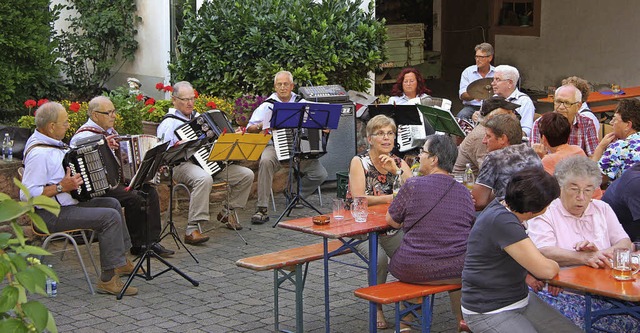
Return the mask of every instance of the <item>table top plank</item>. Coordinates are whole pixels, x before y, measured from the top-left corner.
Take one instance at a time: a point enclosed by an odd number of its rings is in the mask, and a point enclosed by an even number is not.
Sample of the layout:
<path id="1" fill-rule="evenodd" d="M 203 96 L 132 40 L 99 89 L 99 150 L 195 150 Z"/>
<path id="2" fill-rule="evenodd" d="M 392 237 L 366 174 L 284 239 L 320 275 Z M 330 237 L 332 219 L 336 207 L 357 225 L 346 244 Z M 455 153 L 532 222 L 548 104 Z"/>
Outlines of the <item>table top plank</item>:
<path id="1" fill-rule="evenodd" d="M 594 92 L 590 93 L 586 103 L 595 103 L 612 101 L 616 101 L 622 99 L 638 97 L 640 96 L 640 86 L 636 86 L 632 87 L 628 87 L 620 89 L 625 93 L 623 94 L 603 94 L 600 92 Z M 548 97 L 536 99 L 538 102 L 547 103 L 553 103 L 553 99 Z"/>
<path id="2" fill-rule="evenodd" d="M 636 275 L 636 279 L 629 281 L 619 281 L 613 278 L 611 268 L 597 269 L 587 266 L 579 266 L 569 268 L 561 269 L 558 275 L 552 279 L 547 281 L 549 284 L 588 293 L 626 301 L 635 302 L 640 301 L 640 275 Z"/>
<path id="3" fill-rule="evenodd" d="M 369 206 L 369 214 L 366 222 L 357 224 L 348 211 L 346 210 L 344 219 L 336 220 L 332 214 L 324 214 L 331 217 L 331 222 L 324 225 L 315 225 L 312 221 L 312 217 L 306 217 L 279 222 L 278 226 L 283 228 L 320 236 L 332 239 L 336 239 L 346 237 L 351 237 L 378 231 L 384 231 L 391 228 L 386 222 L 385 217 L 389 204 Z"/>

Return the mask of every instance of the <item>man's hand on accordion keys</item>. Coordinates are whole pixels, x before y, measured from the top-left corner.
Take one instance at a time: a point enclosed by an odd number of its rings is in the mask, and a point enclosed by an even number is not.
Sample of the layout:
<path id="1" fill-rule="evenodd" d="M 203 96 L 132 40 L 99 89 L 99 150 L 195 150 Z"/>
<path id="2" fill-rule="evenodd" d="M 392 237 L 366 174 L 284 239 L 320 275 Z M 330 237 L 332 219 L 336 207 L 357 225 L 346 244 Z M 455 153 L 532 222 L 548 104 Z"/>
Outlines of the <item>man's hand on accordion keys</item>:
<path id="1" fill-rule="evenodd" d="M 107 135 L 106 139 L 109 146 L 112 150 L 119 149 L 120 146 L 116 138 L 117 138 L 118 135 L 117 134 L 113 134 L 108 136 Z"/>
<path id="2" fill-rule="evenodd" d="M 71 171 L 70 167 L 66 167 L 66 173 L 64 177 L 60 182 L 61 187 L 62 185 L 63 192 L 69 192 L 75 190 L 77 190 L 79 187 L 83 182 L 82 177 L 82 175 L 78 173 L 74 175 L 71 175 Z"/>

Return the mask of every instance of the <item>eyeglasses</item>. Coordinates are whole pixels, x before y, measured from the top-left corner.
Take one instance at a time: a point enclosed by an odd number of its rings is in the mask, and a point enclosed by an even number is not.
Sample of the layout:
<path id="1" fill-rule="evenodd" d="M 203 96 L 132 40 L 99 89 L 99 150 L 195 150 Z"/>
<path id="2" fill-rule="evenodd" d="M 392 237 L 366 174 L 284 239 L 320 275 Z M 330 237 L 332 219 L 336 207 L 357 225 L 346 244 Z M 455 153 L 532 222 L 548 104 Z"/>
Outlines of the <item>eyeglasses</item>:
<path id="1" fill-rule="evenodd" d="M 281 83 L 276 83 L 275 86 L 276 87 L 278 88 L 285 87 L 285 88 L 290 86 L 293 83 L 287 82 L 279 82 Z"/>
<path id="2" fill-rule="evenodd" d="M 581 189 L 577 187 L 570 187 L 565 189 L 567 193 L 573 196 L 578 196 L 581 192 L 586 198 L 591 198 L 595 190 L 594 188 L 589 188 Z"/>
<path id="3" fill-rule="evenodd" d="M 420 153 L 423 154 L 427 154 L 429 157 L 434 155 L 434 154 L 427 151 L 423 149 L 421 149 Z"/>
<path id="4" fill-rule="evenodd" d="M 179 100 L 186 102 L 193 102 L 195 101 L 195 97 L 190 97 L 184 98 L 173 95 L 175 96 L 172 96 Z"/>
<path id="5" fill-rule="evenodd" d="M 117 110 L 113 109 L 114 110 L 104 111 L 93 111 L 100 114 L 111 116 L 114 116 L 117 112 Z"/>
<path id="6" fill-rule="evenodd" d="M 561 105 L 565 107 L 566 108 L 568 108 L 576 104 L 581 103 L 578 101 L 574 102 L 562 101 L 558 100 L 554 100 L 554 104 L 559 105 L 557 106 Z"/>
<path id="7" fill-rule="evenodd" d="M 378 133 L 371 134 L 371 136 L 378 137 L 383 137 L 394 138 L 396 137 L 396 133 L 392 132 L 376 132 Z"/>
<path id="8" fill-rule="evenodd" d="M 501 82 L 509 80 L 510 79 L 505 79 L 494 77 L 492 81 L 495 82 Z"/>
<path id="9" fill-rule="evenodd" d="M 482 59 L 491 57 L 491 55 L 484 55 L 486 56 L 479 55 L 475 55 L 475 58 L 478 59 Z"/>

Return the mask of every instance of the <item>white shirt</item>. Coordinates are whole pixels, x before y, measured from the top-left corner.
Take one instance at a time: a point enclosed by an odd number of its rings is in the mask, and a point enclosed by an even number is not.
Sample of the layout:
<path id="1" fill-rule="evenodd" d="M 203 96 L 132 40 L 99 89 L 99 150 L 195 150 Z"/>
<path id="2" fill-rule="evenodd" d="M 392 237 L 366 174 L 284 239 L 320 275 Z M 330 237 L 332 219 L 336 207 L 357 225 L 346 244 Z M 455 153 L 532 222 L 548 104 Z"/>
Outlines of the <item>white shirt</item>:
<path id="1" fill-rule="evenodd" d="M 163 143 L 169 141 L 169 147 L 174 146 L 176 142 L 181 141 L 175 134 L 175 130 L 186 123 L 199 116 L 198 112 L 192 111 L 192 118 L 190 118 L 178 110 L 174 108 L 170 108 L 167 113 L 175 116 L 185 121 L 173 118 L 167 118 L 163 120 L 160 124 L 157 129 L 157 135 L 159 139 L 160 137 Z"/>
<path id="2" fill-rule="evenodd" d="M 79 130 L 89 127 L 94 128 L 103 132 L 107 132 L 107 135 L 115 134 L 115 130 L 112 128 L 105 130 L 91 119 L 87 119 L 89 120 L 78 129 Z M 78 133 L 77 133 L 71 138 L 70 143 L 71 146 L 75 146 L 77 142 L 79 140 L 93 136 L 97 134 L 91 131 L 83 131 Z"/>
<path id="3" fill-rule="evenodd" d="M 466 91 L 469 84 L 479 79 L 486 78 L 490 78 L 494 77 L 494 71 L 495 67 L 491 64 L 489 71 L 484 78 L 478 71 L 477 65 L 473 65 L 468 67 L 462 72 L 459 87 L 459 98 Z M 461 101 L 465 105 L 481 106 L 481 100 L 475 100 L 468 101 Z"/>
<path id="4" fill-rule="evenodd" d="M 45 186 L 59 183 L 66 176 L 66 171 L 62 164 L 65 155 L 68 149 L 62 141 L 56 140 L 45 135 L 36 130 L 30 137 L 25 145 L 25 152 L 28 152 L 24 159 L 25 168 L 22 182 L 28 190 L 31 197 L 42 195 Z M 78 201 L 72 198 L 68 192 L 63 192 L 51 197 L 55 200 L 62 206 L 76 205 Z M 30 147 L 36 144 L 46 144 L 62 148 L 60 149 L 49 147 L 36 147 L 28 151 Z M 26 201 L 26 197 L 21 190 L 20 195 L 21 200 Z"/>
<path id="5" fill-rule="evenodd" d="M 507 101 L 515 103 L 521 106 L 515 110 L 522 116 L 520 121 L 522 129 L 525 133 L 527 137 L 530 137 L 534 119 L 535 109 L 533 102 L 529 96 L 521 92 L 516 88 L 506 99 Z"/>

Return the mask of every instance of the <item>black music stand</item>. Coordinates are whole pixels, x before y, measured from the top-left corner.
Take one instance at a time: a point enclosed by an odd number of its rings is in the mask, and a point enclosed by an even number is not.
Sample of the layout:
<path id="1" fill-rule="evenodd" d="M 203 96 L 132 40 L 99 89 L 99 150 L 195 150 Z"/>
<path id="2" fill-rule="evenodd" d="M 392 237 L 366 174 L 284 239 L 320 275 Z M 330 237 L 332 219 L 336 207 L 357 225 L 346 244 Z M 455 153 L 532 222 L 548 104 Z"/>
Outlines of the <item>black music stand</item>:
<path id="1" fill-rule="evenodd" d="M 448 134 L 452 134 L 463 138 L 467 136 L 466 135 L 450 111 L 440 108 L 434 106 L 420 105 L 416 105 L 417 108 L 424 116 L 429 122 L 436 131 L 443 132 Z"/>
<path id="2" fill-rule="evenodd" d="M 319 214 L 323 214 L 317 208 L 312 205 L 304 198 L 300 196 L 301 188 L 301 179 L 302 177 L 300 167 L 301 151 L 300 147 L 301 135 L 303 129 L 337 129 L 343 105 L 337 104 L 311 103 L 274 103 L 271 121 L 272 127 L 277 129 L 288 128 L 292 128 L 294 135 L 292 149 L 293 153 L 290 159 L 289 187 L 292 186 L 293 173 L 294 171 L 297 183 L 296 189 L 289 200 L 288 205 L 273 225 L 274 229 L 286 214 L 287 217 L 295 206 L 299 201 Z"/>
<path id="3" fill-rule="evenodd" d="M 210 152 L 208 159 L 210 161 L 219 161 L 225 163 L 226 180 L 228 185 L 229 173 L 228 166 L 230 161 L 241 161 L 245 160 L 252 161 L 257 161 L 260 157 L 263 150 L 271 139 L 272 135 L 268 134 L 231 133 L 223 133 L 217 139 Z M 233 229 L 244 242 L 248 245 L 246 240 L 232 224 Z M 227 205 L 229 205 L 229 189 L 227 189 Z M 238 221 L 237 213 L 234 211 L 236 221 Z M 229 212 L 229 207 L 227 206 L 227 213 Z"/>
<path id="4" fill-rule="evenodd" d="M 169 207 L 169 217 L 161 233 L 160 241 L 171 234 L 178 249 L 180 249 L 181 244 L 197 264 L 199 262 L 197 259 L 181 240 L 177 233 L 177 230 L 173 221 L 173 168 L 183 162 L 188 161 L 191 157 L 203 143 L 206 140 L 192 140 L 179 145 L 173 146 L 164 152 L 162 161 L 167 167 L 169 171 L 169 192 L 170 196 Z"/>
<path id="5" fill-rule="evenodd" d="M 397 126 L 404 125 L 423 125 L 419 115 L 418 110 L 415 105 L 402 105 L 380 104 L 373 104 L 368 106 L 370 118 L 372 118 L 378 115 L 382 114 L 394 119 Z"/>
<path id="6" fill-rule="evenodd" d="M 149 238 L 149 223 L 147 223 L 145 230 L 145 251 L 135 259 L 139 260 L 133 269 L 133 273 L 128 278 L 120 292 L 117 296 L 118 300 L 122 299 L 125 292 L 135 277 L 139 276 L 144 278 L 148 281 L 171 270 L 172 270 L 197 287 L 199 283 L 178 269 L 166 260 L 154 252 L 153 247 L 157 242 L 150 243 Z M 126 190 L 136 189 L 146 198 L 146 194 L 142 189 L 144 185 L 151 181 L 155 176 L 163 161 L 163 157 L 168 145 L 168 141 L 147 151 L 138 170 L 132 179 L 131 184 Z M 167 268 L 156 274 L 151 274 L 151 258 L 154 258 L 164 264 Z M 137 273 L 146 260 L 146 269 L 143 269 L 143 274 Z M 146 207 L 146 203 L 143 205 Z"/>

